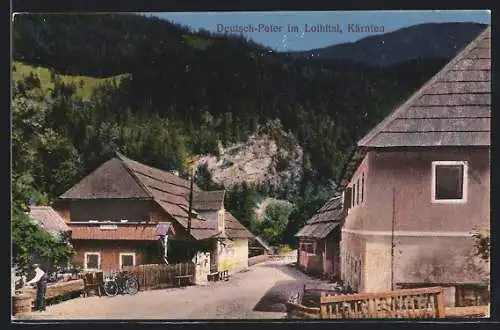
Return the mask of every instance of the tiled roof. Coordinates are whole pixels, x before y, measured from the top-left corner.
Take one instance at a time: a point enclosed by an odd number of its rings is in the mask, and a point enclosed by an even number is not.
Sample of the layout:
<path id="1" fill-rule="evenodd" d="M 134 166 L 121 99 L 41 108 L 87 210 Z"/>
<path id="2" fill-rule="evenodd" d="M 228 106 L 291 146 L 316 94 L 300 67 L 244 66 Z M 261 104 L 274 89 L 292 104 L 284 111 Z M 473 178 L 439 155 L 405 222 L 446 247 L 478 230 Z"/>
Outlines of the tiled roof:
<path id="1" fill-rule="evenodd" d="M 307 223 L 295 236 L 297 237 L 324 238 L 333 231 L 332 230 L 338 226 L 345 215 L 342 208 L 342 200 L 341 196 L 336 196 L 328 201 L 309 219 Z"/>
<path id="2" fill-rule="evenodd" d="M 335 228 L 341 224 L 338 222 L 325 222 L 321 223 L 308 224 L 301 229 L 295 236 L 300 237 L 306 237 L 320 239 L 324 238 L 330 234 L 334 228 Z"/>
<path id="3" fill-rule="evenodd" d="M 264 248 L 265 250 L 269 251 L 273 250 L 272 249 L 267 242 L 264 241 L 261 237 L 257 236 L 255 236 L 252 242 L 252 245 L 255 246 L 255 242 L 256 243 Z"/>
<path id="4" fill-rule="evenodd" d="M 187 229 L 189 202 L 190 181 L 177 176 L 171 173 L 143 164 L 117 153 L 116 157 L 105 163 L 60 197 L 62 199 L 114 198 L 147 198 L 153 200 L 185 228 Z M 213 237 L 218 234 L 218 228 L 217 217 L 211 214 L 208 220 L 196 219 L 196 213 L 205 212 L 205 219 L 208 211 L 215 211 L 220 209 L 224 202 L 224 191 L 205 192 L 193 184 L 193 218 L 191 222 L 191 235 L 197 240 Z M 234 218 L 230 213 L 226 211 L 226 232 L 229 238 L 250 237 L 251 233 Z"/>
<path id="5" fill-rule="evenodd" d="M 358 142 L 359 147 L 400 147 L 423 146 L 490 146 L 491 96 L 491 28 L 489 27 L 475 39 L 419 90 L 403 104 Z"/>
<path id="6" fill-rule="evenodd" d="M 89 199 L 112 198 L 151 198 L 148 193 L 129 173 L 123 162 L 117 158 L 112 158 L 103 164 L 59 197 L 61 199 Z"/>
<path id="7" fill-rule="evenodd" d="M 159 239 L 156 231 L 157 229 L 157 224 L 129 224 L 99 223 L 71 223 L 72 232 L 70 237 L 74 240 L 86 239 L 97 240 L 134 240 L 155 241 Z M 115 226 L 116 229 L 111 229 L 110 226 Z"/>
<path id="8" fill-rule="evenodd" d="M 64 220 L 52 207 L 48 206 L 30 206 L 30 214 L 37 222 L 43 229 L 50 233 L 65 232 L 70 231 L 70 228 L 66 224 Z"/>

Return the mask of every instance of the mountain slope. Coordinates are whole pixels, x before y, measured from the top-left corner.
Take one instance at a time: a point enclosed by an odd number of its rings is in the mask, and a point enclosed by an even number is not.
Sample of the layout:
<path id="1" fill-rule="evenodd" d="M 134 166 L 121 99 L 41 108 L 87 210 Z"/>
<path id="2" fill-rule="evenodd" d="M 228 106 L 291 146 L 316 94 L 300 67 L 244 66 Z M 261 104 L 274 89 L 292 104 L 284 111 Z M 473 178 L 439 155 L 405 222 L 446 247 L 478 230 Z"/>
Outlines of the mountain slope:
<path id="1" fill-rule="evenodd" d="M 55 78 L 59 79 L 63 83 L 69 85 L 74 85 L 76 96 L 80 97 L 85 100 L 89 99 L 94 89 L 95 88 L 106 83 L 113 83 L 113 81 L 118 84 L 122 78 L 126 76 L 126 74 L 116 76 L 108 78 L 97 78 L 85 76 L 77 76 L 53 74 Z M 31 75 L 38 78 L 43 92 L 48 93 L 54 89 L 54 83 L 51 76 L 52 74 L 49 69 L 42 67 L 36 67 L 14 60 L 12 70 L 12 79 L 14 84 L 21 82 Z"/>
<path id="2" fill-rule="evenodd" d="M 420 58 L 438 58 L 447 59 L 453 56 L 464 47 L 486 27 L 486 25 L 477 23 L 428 23 L 411 26 L 387 33 L 363 38 L 355 42 L 342 44 L 301 52 L 288 53 L 295 57 L 310 57 L 326 59 L 349 59 L 353 61 L 376 66 L 385 66 Z"/>
<path id="3" fill-rule="evenodd" d="M 394 107 L 420 86 L 445 64 L 446 59 L 419 59 L 385 67 L 372 67 L 346 60 L 309 60 L 302 58 L 293 59 L 283 54 L 268 52 L 265 48 L 238 37 L 217 36 L 206 33 L 192 33 L 167 21 L 135 15 L 41 15 L 27 14 L 17 16 L 13 26 L 14 58 L 30 65 L 44 66 L 60 73 L 75 76 L 106 77 L 127 72 L 118 86 L 100 86 L 92 103 L 81 105 L 91 110 L 79 110 L 78 102 L 70 107 L 65 100 L 61 100 L 61 109 L 52 115 L 51 126 L 63 135 L 78 129 L 79 135 L 69 136 L 82 156 L 85 169 L 89 169 L 104 157 L 101 153 L 112 145 L 131 157 L 167 170 L 185 171 L 186 155 L 217 155 L 219 140 L 224 147 L 244 142 L 260 128 L 278 119 L 284 132 L 294 137 L 303 152 L 301 167 L 305 178 L 328 184 L 337 176 L 348 154 L 348 149 Z M 280 136 L 272 136 L 276 142 Z"/>

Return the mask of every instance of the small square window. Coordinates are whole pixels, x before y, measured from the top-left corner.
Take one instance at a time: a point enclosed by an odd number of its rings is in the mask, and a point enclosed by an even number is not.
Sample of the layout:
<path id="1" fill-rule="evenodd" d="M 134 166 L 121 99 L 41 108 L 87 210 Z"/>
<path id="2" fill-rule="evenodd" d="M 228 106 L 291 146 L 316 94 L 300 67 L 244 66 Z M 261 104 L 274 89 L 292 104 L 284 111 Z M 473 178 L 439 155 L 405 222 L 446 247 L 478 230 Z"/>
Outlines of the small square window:
<path id="1" fill-rule="evenodd" d="M 135 254 L 133 253 L 121 253 L 120 256 L 120 266 L 121 268 L 126 267 L 135 266 Z"/>
<path id="2" fill-rule="evenodd" d="M 100 254 L 98 253 L 85 253 L 85 269 L 100 269 Z"/>
<path id="3" fill-rule="evenodd" d="M 433 182 L 432 193 L 434 202 L 441 202 L 466 201 L 467 175 L 467 162 L 432 162 Z"/>

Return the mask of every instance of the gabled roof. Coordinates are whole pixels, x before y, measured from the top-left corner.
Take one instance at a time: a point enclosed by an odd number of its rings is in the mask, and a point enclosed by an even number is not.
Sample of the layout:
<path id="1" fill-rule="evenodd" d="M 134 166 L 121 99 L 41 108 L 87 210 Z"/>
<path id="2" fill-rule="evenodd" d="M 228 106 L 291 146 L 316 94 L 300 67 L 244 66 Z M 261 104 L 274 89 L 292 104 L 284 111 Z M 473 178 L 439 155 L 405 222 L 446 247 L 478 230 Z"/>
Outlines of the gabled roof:
<path id="1" fill-rule="evenodd" d="M 444 146 L 490 146 L 491 92 L 491 28 L 489 27 L 473 41 L 422 87 L 363 138 L 358 142 L 358 146 L 374 148 L 383 147 Z"/>
<path id="2" fill-rule="evenodd" d="M 103 164 L 59 197 L 61 199 L 90 199 L 113 198 L 151 198 L 150 194 L 144 188 L 129 172 L 123 161 L 118 158 L 112 158 Z"/>
<path id="3" fill-rule="evenodd" d="M 345 214 L 343 211 L 342 196 L 337 196 L 332 198 L 328 201 L 309 219 L 307 223 L 295 236 L 298 237 L 305 237 L 321 239 L 327 236 L 338 226 L 339 226 Z"/>
<path id="4" fill-rule="evenodd" d="M 272 251 L 272 249 L 269 244 L 260 237 L 259 236 L 255 236 L 252 243 L 257 243 L 257 244 L 261 246 L 267 251 Z M 254 245 L 256 244 L 252 244 Z"/>
<path id="5" fill-rule="evenodd" d="M 108 161 L 86 177 L 59 198 L 64 199 L 132 198 L 141 199 L 152 199 L 186 229 L 188 220 L 190 181 L 179 177 L 171 173 L 143 164 L 117 153 L 116 157 Z M 217 212 L 204 212 L 219 210 L 224 201 L 224 191 L 204 192 L 194 183 L 193 206 L 193 216 L 191 222 L 191 236 L 196 239 L 204 239 L 218 235 Z M 251 233 L 234 218 L 230 213 L 226 211 L 226 233 L 231 238 L 252 237 Z"/>
<path id="6" fill-rule="evenodd" d="M 71 230 L 66 224 L 64 220 L 52 207 L 48 206 L 30 206 L 30 214 L 44 230 L 50 233 L 67 232 Z"/>
<path id="7" fill-rule="evenodd" d="M 488 27 L 432 78 L 403 104 L 397 108 L 357 143 L 342 173 L 339 188 L 345 187 L 354 172 L 357 168 L 369 149 L 376 148 L 407 147 L 462 147 L 467 146 L 490 147 L 491 121 L 491 27 Z"/>

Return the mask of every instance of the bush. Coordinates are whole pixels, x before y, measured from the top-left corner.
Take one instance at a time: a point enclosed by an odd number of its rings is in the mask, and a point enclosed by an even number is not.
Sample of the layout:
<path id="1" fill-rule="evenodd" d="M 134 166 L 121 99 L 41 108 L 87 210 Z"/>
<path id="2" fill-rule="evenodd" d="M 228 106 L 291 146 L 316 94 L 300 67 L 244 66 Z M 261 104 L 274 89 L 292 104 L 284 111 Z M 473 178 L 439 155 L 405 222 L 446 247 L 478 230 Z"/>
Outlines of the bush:
<path id="1" fill-rule="evenodd" d="M 285 244 L 280 244 L 279 247 L 279 252 L 280 254 L 284 254 L 288 253 L 292 251 L 292 249 L 289 245 Z"/>

